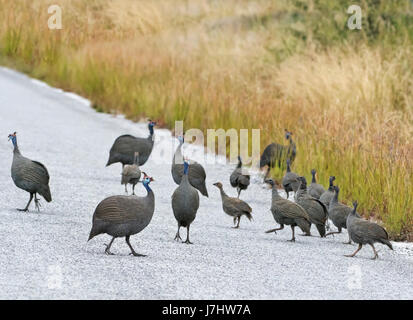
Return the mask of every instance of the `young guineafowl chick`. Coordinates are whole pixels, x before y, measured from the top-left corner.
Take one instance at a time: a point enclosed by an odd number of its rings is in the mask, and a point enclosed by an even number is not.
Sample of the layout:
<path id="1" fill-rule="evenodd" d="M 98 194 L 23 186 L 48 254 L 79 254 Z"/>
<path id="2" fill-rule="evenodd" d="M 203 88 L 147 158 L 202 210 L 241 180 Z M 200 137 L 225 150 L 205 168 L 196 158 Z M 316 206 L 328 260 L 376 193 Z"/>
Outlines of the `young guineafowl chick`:
<path id="1" fill-rule="evenodd" d="M 285 199 L 280 196 L 278 192 L 274 182 L 271 178 L 265 181 L 272 189 L 272 196 L 271 211 L 273 215 L 274 219 L 281 227 L 266 231 L 266 233 L 276 232 L 278 230 L 282 230 L 284 227 L 284 225 L 290 225 L 292 230 L 292 235 L 291 242 L 295 242 L 295 233 L 294 229 L 297 225 L 305 234 L 305 235 L 310 236 L 310 218 L 308 214 L 304 208 L 297 204 L 291 201 Z"/>
<path id="2" fill-rule="evenodd" d="M 282 185 L 287 195 L 287 200 L 289 197 L 289 192 L 293 191 L 294 192 L 298 191 L 299 181 L 296 179 L 300 176 L 299 175 L 291 171 L 290 165 L 290 161 L 291 160 L 287 159 L 287 171 L 285 175 L 282 180 Z"/>
<path id="3" fill-rule="evenodd" d="M 47 202 L 51 202 L 52 198 L 49 186 L 49 181 L 50 177 L 48 171 L 44 165 L 39 162 L 28 159 L 21 154 L 18 146 L 16 132 L 9 134 L 8 138 L 12 141 L 14 147 L 13 154 L 13 160 L 11 170 L 11 176 L 13 181 L 17 187 L 30 193 L 30 198 L 25 208 L 17 210 L 27 212 L 33 198 L 34 196 L 35 206 L 40 212 L 40 199 L 37 198 L 36 193 L 40 194 Z"/>
<path id="4" fill-rule="evenodd" d="M 238 195 L 238 199 L 241 191 L 247 189 L 250 183 L 250 175 L 245 172 L 246 170 L 242 168 L 242 161 L 240 156 L 238 156 L 238 164 L 236 168 L 230 176 L 230 183 L 232 187 L 237 188 Z"/>
<path id="5" fill-rule="evenodd" d="M 127 184 L 132 184 L 132 188 L 133 190 L 132 194 L 135 195 L 134 189 L 136 184 L 138 183 L 141 176 L 141 172 L 139 168 L 139 152 L 135 152 L 134 164 L 130 165 L 125 165 L 122 171 L 122 175 L 121 184 L 125 184 L 125 191 L 126 195 L 128 193 L 127 188 Z"/>
<path id="6" fill-rule="evenodd" d="M 236 227 L 235 225 L 234 228 L 239 228 L 240 220 L 241 216 L 244 215 L 250 220 L 252 219 L 252 214 L 251 216 L 252 209 L 247 203 L 237 198 L 230 197 L 224 192 L 222 182 L 218 182 L 213 184 L 215 186 L 220 190 L 222 201 L 223 208 L 224 212 L 230 216 L 232 216 L 234 220 L 234 225 L 237 221 Z"/>
<path id="7" fill-rule="evenodd" d="M 324 187 L 316 182 L 316 170 L 314 169 L 311 170 L 312 177 L 312 181 L 309 187 L 308 188 L 308 194 L 313 197 L 317 199 L 319 199 L 321 196 L 325 191 Z"/>
<path id="8" fill-rule="evenodd" d="M 192 244 L 189 239 L 189 231 L 190 225 L 194 220 L 196 216 L 197 211 L 199 207 L 199 197 L 198 192 L 189 182 L 188 176 L 189 162 L 185 160 L 184 165 L 184 173 L 181 180 L 180 184 L 174 192 L 172 196 L 172 206 L 174 215 L 178 223 L 178 230 L 175 237 L 175 240 L 182 240 L 179 233 L 181 227 L 187 227 L 187 238 L 185 243 Z"/>
<path id="9" fill-rule="evenodd" d="M 105 254 L 112 255 L 110 249 L 116 237 L 125 237 L 127 245 L 129 246 L 132 255 L 137 256 L 145 256 L 135 252 L 129 240 L 131 235 L 137 234 L 147 227 L 151 220 L 155 209 L 155 199 L 154 194 L 149 185 L 154 180 L 143 172 L 144 176 L 142 183 L 148 193 L 145 197 L 117 195 L 109 197 L 101 201 L 96 208 L 93 215 L 92 226 L 88 241 L 99 234 L 105 233 L 111 235 L 112 239 L 108 245 L 106 245 Z"/>
<path id="10" fill-rule="evenodd" d="M 392 251 L 393 249 L 392 245 L 389 240 L 388 234 L 384 228 L 377 224 L 363 219 L 358 217 L 356 213 L 357 206 L 357 202 L 353 202 L 353 211 L 348 215 L 347 220 L 347 229 L 351 240 L 352 240 L 359 245 L 356 251 L 352 254 L 345 256 L 350 257 L 354 257 L 361 249 L 364 244 L 369 244 L 372 248 L 374 253 L 373 260 L 378 259 L 378 254 L 373 244 L 377 242 L 387 245 Z"/>

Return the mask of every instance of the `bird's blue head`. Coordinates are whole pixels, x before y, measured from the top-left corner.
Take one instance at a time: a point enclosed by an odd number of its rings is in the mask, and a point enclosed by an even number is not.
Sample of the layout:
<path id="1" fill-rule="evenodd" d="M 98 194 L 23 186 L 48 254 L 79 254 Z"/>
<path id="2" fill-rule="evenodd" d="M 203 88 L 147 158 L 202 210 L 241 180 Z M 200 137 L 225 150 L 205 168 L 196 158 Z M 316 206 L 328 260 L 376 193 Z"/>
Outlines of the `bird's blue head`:
<path id="1" fill-rule="evenodd" d="M 14 134 L 9 134 L 8 136 L 8 140 L 11 140 L 14 146 L 18 145 L 17 144 L 17 135 L 16 137 L 17 132 L 12 133 Z"/>
<path id="2" fill-rule="evenodd" d="M 153 129 L 156 124 L 156 122 L 149 119 L 148 122 L 149 120 L 148 127 L 149 131 L 152 136 L 154 134 L 154 130 Z"/>
<path id="3" fill-rule="evenodd" d="M 185 159 L 184 164 L 184 173 L 185 175 L 188 174 L 189 164 L 189 160 Z"/>
<path id="4" fill-rule="evenodd" d="M 150 182 L 154 181 L 154 179 L 146 174 L 147 173 L 143 172 L 144 176 L 143 180 L 142 181 L 142 182 L 144 186 L 147 190 L 148 191 L 150 191 L 151 190 L 149 186 Z"/>
<path id="5" fill-rule="evenodd" d="M 291 132 L 286 129 L 285 130 L 285 137 L 288 141 L 292 135 L 292 132 Z"/>

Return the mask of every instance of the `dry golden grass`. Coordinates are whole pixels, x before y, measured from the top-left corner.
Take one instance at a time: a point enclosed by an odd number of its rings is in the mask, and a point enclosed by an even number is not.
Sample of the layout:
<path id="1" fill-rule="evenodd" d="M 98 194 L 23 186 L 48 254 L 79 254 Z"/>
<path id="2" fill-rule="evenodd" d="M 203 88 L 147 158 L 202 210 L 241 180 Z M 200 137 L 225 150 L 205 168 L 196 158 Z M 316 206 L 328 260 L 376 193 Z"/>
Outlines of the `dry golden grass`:
<path id="1" fill-rule="evenodd" d="M 381 219 L 394 239 L 412 238 L 413 222 L 413 192 L 412 188 L 413 130 L 412 92 L 413 52 L 410 44 L 393 48 L 365 43 L 357 46 L 345 44 L 323 48 L 312 39 L 312 33 L 303 41 L 286 31 L 286 25 L 294 32 L 306 32 L 306 27 L 301 20 L 289 20 L 287 13 L 293 10 L 290 1 L 203 1 L 165 0 L 161 1 L 97 0 L 10 1 L 0 0 L 0 61 L 67 89 L 73 90 L 93 100 L 98 110 L 124 113 L 134 120 L 146 115 L 157 118 L 168 127 L 172 127 L 176 119 L 185 119 L 185 127 L 214 128 L 261 128 L 262 147 L 273 141 L 283 142 L 283 129 L 288 128 L 294 132 L 298 150 L 294 170 L 308 176 L 313 167 L 318 170 L 320 181 L 326 186 L 329 175 L 335 175 L 342 190 L 342 201 L 358 200 L 362 214 Z M 48 4 L 60 4 L 63 9 L 63 30 L 53 32 L 47 28 Z M 274 169 L 273 175 L 279 179 L 283 173 Z"/>

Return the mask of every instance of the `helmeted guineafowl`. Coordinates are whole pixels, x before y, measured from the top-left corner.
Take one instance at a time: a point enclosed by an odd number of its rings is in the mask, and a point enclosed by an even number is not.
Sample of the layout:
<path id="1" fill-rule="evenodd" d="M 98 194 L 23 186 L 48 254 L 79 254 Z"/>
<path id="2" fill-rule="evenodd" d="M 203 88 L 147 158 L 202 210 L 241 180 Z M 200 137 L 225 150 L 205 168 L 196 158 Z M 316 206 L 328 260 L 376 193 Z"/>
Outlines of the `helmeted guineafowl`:
<path id="1" fill-rule="evenodd" d="M 237 166 L 230 176 L 230 183 L 232 187 L 237 188 L 238 195 L 238 199 L 239 198 L 241 190 L 246 190 L 248 187 L 250 183 L 250 175 L 246 173 L 246 169 L 242 169 L 242 161 L 240 156 L 238 156 L 238 164 Z"/>
<path id="2" fill-rule="evenodd" d="M 289 192 L 294 191 L 292 192 L 296 192 L 298 189 L 299 183 L 298 179 L 299 175 L 291 171 L 290 164 L 290 160 L 288 159 L 286 160 L 287 164 L 287 171 L 282 180 L 282 185 L 287 195 L 287 200 L 289 197 Z"/>
<path id="3" fill-rule="evenodd" d="M 269 233 L 284 229 L 284 225 L 290 225 L 292 230 L 292 239 L 288 241 L 295 242 L 295 233 L 294 229 L 296 225 L 306 234 L 304 235 L 310 236 L 310 218 L 308 214 L 305 209 L 296 203 L 292 202 L 281 197 L 278 192 L 274 182 L 272 179 L 265 180 L 265 183 L 269 184 L 272 189 L 272 196 L 271 211 L 275 220 L 280 226 L 279 228 L 271 229 L 265 232 Z"/>
<path id="4" fill-rule="evenodd" d="M 325 191 L 324 187 L 320 184 L 317 183 L 316 178 L 316 170 L 314 169 L 311 170 L 312 177 L 312 181 L 310 185 L 308 187 L 308 191 L 309 195 L 317 199 L 319 199 L 321 196 Z"/>
<path id="5" fill-rule="evenodd" d="M 116 139 L 112 146 L 110 150 L 109 158 L 106 167 L 114 163 L 120 162 L 123 166 L 127 164 L 133 164 L 135 152 L 139 152 L 139 167 L 146 163 L 152 151 L 154 143 L 154 129 L 153 129 L 156 124 L 156 122 L 149 120 L 148 126 L 149 132 L 149 136 L 146 138 L 135 137 L 128 134 L 120 136 Z"/>
<path id="6" fill-rule="evenodd" d="M 187 237 L 185 243 L 191 244 L 189 237 L 189 231 L 191 223 L 193 222 L 196 216 L 197 211 L 199 207 L 199 198 L 198 191 L 189 183 L 188 174 L 189 164 L 186 160 L 184 163 L 184 173 L 182 177 L 181 182 L 177 189 L 174 192 L 172 196 L 172 204 L 173 212 L 178 224 L 178 229 L 175 238 L 176 241 L 182 240 L 180 236 L 180 227 L 187 227 Z"/>
<path id="7" fill-rule="evenodd" d="M 357 217 L 356 211 L 357 207 L 357 202 L 353 202 L 353 209 L 347 218 L 347 229 L 351 240 L 352 240 L 359 245 L 356 251 L 352 254 L 345 256 L 350 257 L 354 257 L 361 249 L 364 244 L 369 244 L 372 248 L 374 253 L 373 260 L 378 258 L 378 254 L 373 244 L 377 242 L 387 245 L 392 251 L 393 249 L 392 245 L 389 240 L 388 234 L 385 229 L 381 226 L 373 222 L 368 221 L 361 218 Z"/>
<path id="8" fill-rule="evenodd" d="M 244 214 L 250 221 L 252 218 L 252 214 L 251 216 L 252 209 L 246 202 L 238 198 L 230 197 L 224 192 L 222 182 L 217 182 L 212 185 L 216 186 L 220 191 L 222 201 L 223 211 L 228 215 L 233 217 L 234 224 L 234 228 L 239 228 L 240 219 Z"/>
<path id="9" fill-rule="evenodd" d="M 321 195 L 319 200 L 327 207 L 328 210 L 329 206 L 331 200 L 334 196 L 334 184 L 335 176 L 330 176 L 329 179 L 329 188 Z"/>
<path id="10" fill-rule="evenodd" d="M 136 253 L 129 241 L 131 235 L 137 234 L 147 227 L 151 220 L 155 209 L 155 199 L 154 194 L 149 185 L 154 180 L 143 172 L 144 177 L 142 182 L 147 191 L 146 197 L 139 197 L 134 195 L 128 196 L 119 195 L 109 197 L 101 201 L 96 208 L 93 217 L 93 222 L 88 241 L 97 235 L 105 233 L 113 237 L 110 242 L 106 247 L 105 254 L 112 255 L 110 249 L 116 237 L 126 237 L 126 242 L 131 250 L 131 254 L 135 256 L 144 256 L 144 255 Z"/>
<path id="11" fill-rule="evenodd" d="M 285 128 L 285 138 L 289 141 L 289 145 L 281 145 L 277 143 L 272 143 L 267 146 L 264 150 L 261 156 L 260 161 L 260 170 L 267 165 L 267 170 L 263 180 L 265 181 L 269 174 L 271 168 L 273 168 L 277 165 L 280 169 L 287 158 L 291 160 L 292 164 L 296 156 L 296 145 L 292 138 L 292 133 Z"/>
<path id="12" fill-rule="evenodd" d="M 205 182 L 206 178 L 206 174 L 204 168 L 200 164 L 195 161 L 191 160 L 188 171 L 188 176 L 190 184 L 195 188 L 200 191 L 202 195 L 208 197 L 208 193 Z M 174 155 L 171 168 L 171 171 L 173 179 L 176 184 L 180 185 L 181 181 L 184 171 L 184 160 L 181 149 L 184 143 L 184 138 L 181 136 L 178 137 L 179 145 Z"/>
<path id="13" fill-rule="evenodd" d="M 139 153 L 135 151 L 135 155 L 134 164 L 130 165 L 125 165 L 122 171 L 121 185 L 122 184 L 126 185 L 125 186 L 125 192 L 128 193 L 127 188 L 127 184 L 132 184 L 132 188 L 133 190 L 132 194 L 135 195 L 134 189 L 136 184 L 138 183 L 141 176 L 141 171 L 139 167 Z"/>
<path id="14" fill-rule="evenodd" d="M 40 199 L 37 198 L 36 193 L 40 194 L 47 202 L 51 202 L 52 198 L 49 186 L 50 177 L 48 171 L 44 165 L 39 162 L 28 159 L 21 154 L 18 146 L 16 132 L 9 134 L 8 138 L 12 141 L 14 147 L 13 154 L 13 160 L 11 168 L 11 176 L 16 186 L 30 193 L 30 198 L 25 208 L 17 210 L 22 211 L 28 211 L 29 206 L 34 196 L 35 206 L 40 212 Z"/>
<path id="15" fill-rule="evenodd" d="M 326 226 L 328 218 L 328 210 L 322 202 L 308 194 L 307 189 L 307 182 L 305 177 L 299 177 L 300 184 L 296 194 L 296 203 L 302 206 L 307 212 L 310 218 L 310 223 L 314 223 L 321 237 L 325 237 L 326 231 Z"/>
<path id="16" fill-rule="evenodd" d="M 338 231 L 334 232 L 330 232 L 325 235 L 327 236 L 333 234 L 341 233 L 342 229 L 347 229 L 346 223 L 348 215 L 352 212 L 352 208 L 349 207 L 339 202 L 338 201 L 339 192 L 340 190 L 338 186 L 333 186 L 335 192 L 333 198 L 331 199 L 328 211 L 328 215 L 332 222 L 337 227 Z M 349 241 L 344 244 L 351 244 L 351 239 L 349 235 Z M 360 217 L 356 212 L 355 214 Z"/>

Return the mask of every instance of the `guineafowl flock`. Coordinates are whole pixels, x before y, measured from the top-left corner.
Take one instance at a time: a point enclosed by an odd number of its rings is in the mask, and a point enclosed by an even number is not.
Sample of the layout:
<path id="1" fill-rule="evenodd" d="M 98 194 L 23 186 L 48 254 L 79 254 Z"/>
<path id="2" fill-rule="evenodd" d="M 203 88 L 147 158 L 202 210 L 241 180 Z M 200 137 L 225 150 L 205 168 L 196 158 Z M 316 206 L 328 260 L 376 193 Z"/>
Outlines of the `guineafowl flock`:
<path id="1" fill-rule="evenodd" d="M 373 243 L 381 243 L 393 249 L 386 230 L 378 224 L 361 218 L 357 211 L 357 202 L 353 202 L 353 209 L 338 201 L 340 188 L 334 184 L 336 176 L 330 176 L 328 189 L 317 183 L 315 169 L 311 170 L 312 179 L 309 187 L 305 177 L 293 172 L 291 168 L 297 153 L 296 145 L 292 138 L 292 132 L 285 129 L 286 146 L 273 142 L 265 148 L 260 160 L 260 169 L 267 167 L 264 177 L 264 182 L 272 191 L 270 211 L 279 227 L 268 230 L 266 233 L 275 233 L 282 230 L 286 224 L 291 227 L 292 236 L 289 241 L 296 242 L 295 226 L 302 230 L 304 236 L 311 236 L 311 225 L 314 224 L 321 238 L 347 230 L 349 238 L 348 243 L 354 242 L 360 246 L 353 254 L 346 256 L 353 257 L 366 243 L 372 247 L 374 254 L 373 260 L 379 257 Z M 148 126 L 149 136 L 145 138 L 124 135 L 117 137 L 110 150 L 106 167 L 117 162 L 122 163 L 121 184 L 125 186 L 125 195 L 115 195 L 104 199 L 97 205 L 92 217 L 92 225 L 88 240 L 100 234 L 107 234 L 113 237 L 103 252 L 112 256 L 111 247 L 115 239 L 124 237 L 132 255 L 137 256 L 145 256 L 136 252 L 130 242 L 130 237 L 140 232 L 149 225 L 155 210 L 155 195 L 150 186 L 154 179 L 140 169 L 149 159 L 154 146 L 154 128 L 157 122 L 149 120 Z M 177 186 L 171 197 L 172 211 L 177 223 L 177 231 L 174 239 L 191 245 L 189 229 L 196 217 L 200 204 L 199 191 L 202 196 L 209 197 L 206 182 L 206 172 L 202 165 L 185 157 L 183 153 L 184 137 L 178 136 L 179 144 L 172 159 L 171 176 Z M 40 200 L 37 195 L 41 195 L 47 202 L 52 202 L 52 197 L 49 185 L 49 173 L 45 166 L 39 162 L 28 159 L 21 154 L 17 142 L 17 132 L 8 136 L 13 145 L 13 159 L 11 169 L 11 177 L 17 187 L 28 192 L 30 197 L 26 207 L 18 210 L 27 212 L 34 197 L 35 208 L 40 211 Z M 224 190 L 222 182 L 212 184 L 220 191 L 223 212 L 233 218 L 234 228 L 240 228 L 240 220 L 244 215 L 249 221 L 253 220 L 252 209 L 248 203 L 240 199 L 241 191 L 247 192 L 251 181 L 248 169 L 244 167 L 241 157 L 238 157 L 238 164 L 229 177 L 230 185 L 236 189 L 237 197 L 231 197 Z M 284 167 L 286 164 L 286 172 L 281 184 L 287 195 L 287 199 L 281 197 L 275 181 L 268 177 L 273 166 Z M 135 186 L 139 183 L 146 189 L 146 196 L 135 196 Z M 187 229 L 186 241 L 182 241 L 180 230 L 181 226 Z M 132 194 L 128 195 L 127 184 L 132 185 Z M 329 220 L 338 230 L 330 231 Z M 290 200 L 290 192 L 294 192 L 294 201 Z"/>

